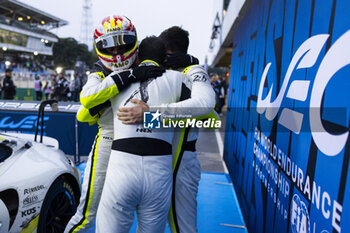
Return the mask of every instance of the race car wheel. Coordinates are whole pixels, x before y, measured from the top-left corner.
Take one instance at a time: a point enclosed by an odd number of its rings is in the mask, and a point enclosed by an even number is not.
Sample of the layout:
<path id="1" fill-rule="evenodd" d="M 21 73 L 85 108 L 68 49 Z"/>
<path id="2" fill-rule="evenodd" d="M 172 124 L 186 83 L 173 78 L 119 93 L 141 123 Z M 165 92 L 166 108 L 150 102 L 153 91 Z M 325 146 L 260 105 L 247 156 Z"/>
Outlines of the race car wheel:
<path id="1" fill-rule="evenodd" d="M 70 219 L 76 211 L 77 206 L 79 202 L 79 190 L 67 180 L 63 178 L 58 178 L 51 186 L 45 198 L 40 214 L 37 231 L 39 233 L 52 233 L 63 232 Z"/>

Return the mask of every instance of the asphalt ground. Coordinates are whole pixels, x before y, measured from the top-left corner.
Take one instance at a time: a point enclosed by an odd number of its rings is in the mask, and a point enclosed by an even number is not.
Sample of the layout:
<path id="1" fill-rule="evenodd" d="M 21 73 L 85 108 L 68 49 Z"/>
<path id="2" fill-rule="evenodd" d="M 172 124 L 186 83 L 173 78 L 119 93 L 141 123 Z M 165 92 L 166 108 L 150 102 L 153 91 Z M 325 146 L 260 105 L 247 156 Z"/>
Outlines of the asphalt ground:
<path id="1" fill-rule="evenodd" d="M 227 171 L 222 158 L 223 154 L 223 143 L 225 134 L 224 130 L 225 126 L 226 115 L 226 111 L 223 111 L 223 116 L 221 116 L 222 125 L 220 129 L 200 129 L 199 136 L 197 141 L 196 148 L 201 166 L 201 172 L 227 173 Z"/>

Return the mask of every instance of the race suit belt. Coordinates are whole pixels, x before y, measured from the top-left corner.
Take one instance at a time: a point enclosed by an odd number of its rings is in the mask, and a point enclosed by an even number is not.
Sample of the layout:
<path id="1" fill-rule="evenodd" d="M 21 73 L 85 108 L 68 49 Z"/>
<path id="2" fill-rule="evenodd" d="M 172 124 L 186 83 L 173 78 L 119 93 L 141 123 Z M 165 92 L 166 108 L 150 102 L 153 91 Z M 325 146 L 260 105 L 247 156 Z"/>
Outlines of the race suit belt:
<path id="1" fill-rule="evenodd" d="M 190 151 L 195 152 L 196 150 L 195 143 L 196 145 L 197 138 L 196 140 L 190 141 L 185 142 L 183 148 L 184 151 Z"/>
<path id="2" fill-rule="evenodd" d="M 135 137 L 133 138 L 129 138 L 114 140 L 112 146 L 112 150 L 115 150 L 125 152 L 142 156 L 152 156 L 171 155 L 172 153 L 172 148 L 171 144 L 163 140 L 152 138 L 139 137 Z"/>

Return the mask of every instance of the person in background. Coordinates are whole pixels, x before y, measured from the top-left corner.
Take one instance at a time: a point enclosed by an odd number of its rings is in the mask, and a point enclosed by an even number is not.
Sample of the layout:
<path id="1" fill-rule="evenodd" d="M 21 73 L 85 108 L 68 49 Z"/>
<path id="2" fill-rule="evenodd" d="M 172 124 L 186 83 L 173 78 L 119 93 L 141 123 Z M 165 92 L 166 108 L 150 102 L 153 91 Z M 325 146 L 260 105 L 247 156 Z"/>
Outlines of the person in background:
<path id="1" fill-rule="evenodd" d="M 223 80 L 223 78 L 216 77 L 215 79 L 216 79 L 213 83 L 213 87 L 216 94 L 216 104 L 215 109 L 217 113 L 221 116 L 223 115 L 222 112 L 222 107 L 224 106 L 225 102 L 225 88 L 226 84 Z"/>
<path id="2" fill-rule="evenodd" d="M 57 99 L 57 79 L 55 75 L 52 75 L 51 78 L 52 78 L 50 88 L 50 99 Z"/>
<path id="3" fill-rule="evenodd" d="M 71 85 L 72 101 L 76 102 L 79 101 L 79 94 L 82 88 L 80 79 L 78 75 L 76 74 L 74 74 L 74 78 Z"/>
<path id="4" fill-rule="evenodd" d="M 4 95 L 4 99 L 11 100 L 13 100 L 16 93 L 16 87 L 13 82 L 12 77 L 12 70 L 10 69 L 6 69 L 5 72 L 5 77 L 3 81 L 3 87 Z"/>
<path id="5" fill-rule="evenodd" d="M 214 88 L 214 82 L 216 81 L 217 77 L 215 74 L 210 74 L 210 83 L 213 88 Z"/>
<path id="6" fill-rule="evenodd" d="M 227 77 L 226 76 L 222 76 L 221 79 L 221 84 L 222 88 L 223 96 L 221 100 L 222 108 L 225 104 L 226 97 L 228 93 L 227 92 L 228 89 L 227 84 L 227 80 L 226 82 Z"/>
<path id="7" fill-rule="evenodd" d="M 39 76 L 37 76 L 39 75 L 35 76 L 34 84 L 34 88 L 36 93 L 36 99 L 37 101 L 41 101 L 42 97 L 42 83 Z"/>
<path id="8" fill-rule="evenodd" d="M 221 83 L 224 89 L 224 95 L 226 98 L 227 92 L 227 83 L 226 79 L 227 77 L 226 76 L 222 76 L 221 79 Z"/>
<path id="9" fill-rule="evenodd" d="M 50 92 L 51 92 L 50 88 L 50 84 L 49 80 L 46 80 L 46 81 L 43 88 L 45 94 L 46 100 L 49 99 Z"/>
<path id="10" fill-rule="evenodd" d="M 59 75 L 59 78 L 57 82 L 57 87 L 58 101 L 67 101 L 67 95 L 69 92 L 69 84 L 67 80 L 61 72 Z"/>
<path id="11" fill-rule="evenodd" d="M 81 83 L 81 87 L 82 87 L 86 84 L 88 76 L 84 74 L 80 74 L 79 77 Z"/>

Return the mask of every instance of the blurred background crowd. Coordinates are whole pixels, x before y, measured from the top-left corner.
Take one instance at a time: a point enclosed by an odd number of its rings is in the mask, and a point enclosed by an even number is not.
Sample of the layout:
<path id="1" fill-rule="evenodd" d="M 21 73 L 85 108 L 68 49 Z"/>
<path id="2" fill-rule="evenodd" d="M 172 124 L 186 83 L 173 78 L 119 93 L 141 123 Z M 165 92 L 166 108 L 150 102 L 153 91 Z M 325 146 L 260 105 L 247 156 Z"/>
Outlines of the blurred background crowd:
<path id="1" fill-rule="evenodd" d="M 62 72 L 57 74 L 41 75 L 34 75 L 30 77 L 22 77 L 14 72 L 13 72 L 12 68 L 6 68 L 4 73 L 1 74 L 0 79 L 0 99 L 14 100 L 35 100 L 39 101 L 47 99 L 55 99 L 59 101 L 66 101 L 79 102 L 79 94 L 87 79 L 87 74 L 83 74 L 74 72 Z"/>

